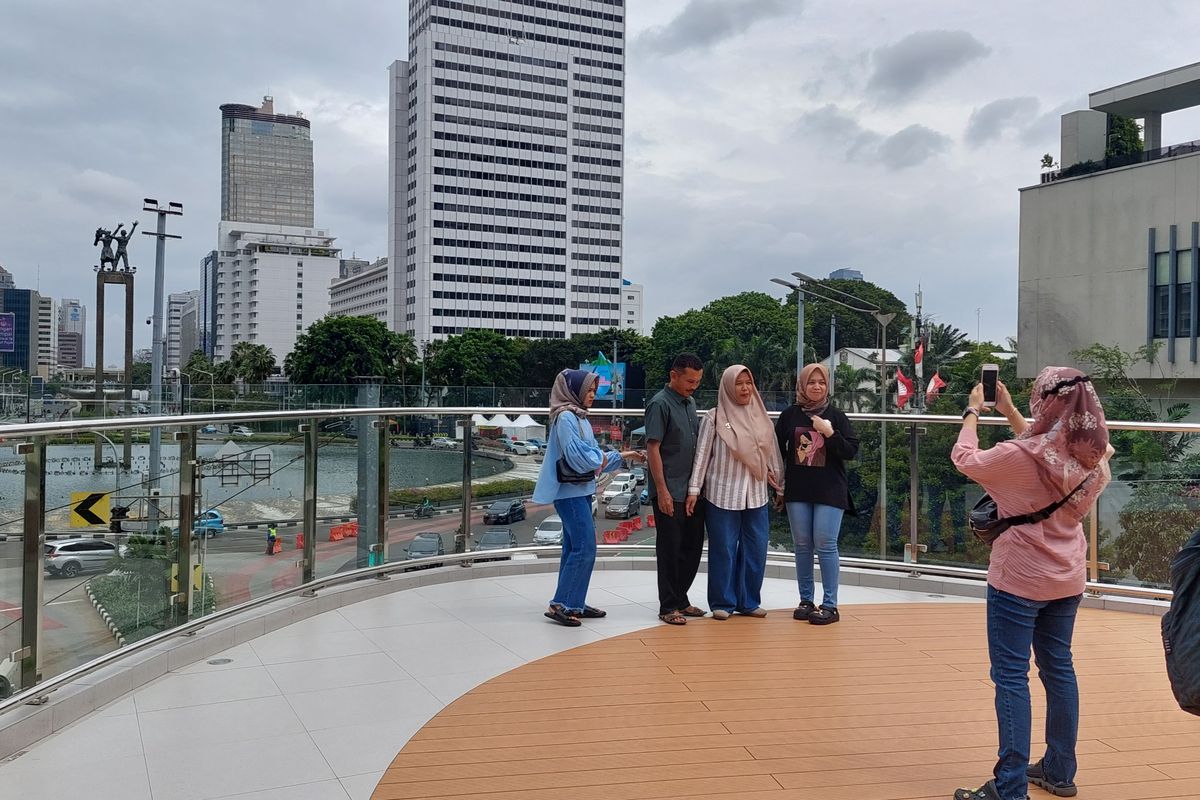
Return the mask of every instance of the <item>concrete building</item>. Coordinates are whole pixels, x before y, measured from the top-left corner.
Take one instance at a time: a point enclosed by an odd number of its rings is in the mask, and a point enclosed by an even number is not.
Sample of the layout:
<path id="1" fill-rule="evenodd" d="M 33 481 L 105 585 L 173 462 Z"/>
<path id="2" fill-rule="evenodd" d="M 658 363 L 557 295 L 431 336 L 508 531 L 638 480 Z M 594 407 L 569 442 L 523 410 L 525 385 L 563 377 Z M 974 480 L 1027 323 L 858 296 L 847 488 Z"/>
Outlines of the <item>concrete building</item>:
<path id="1" fill-rule="evenodd" d="M 242 341 L 267 345 L 280 363 L 292 351 L 297 335 L 330 311 L 329 285 L 339 275 L 340 252 L 326 230 L 224 221 L 219 224 L 220 239 L 216 282 L 216 315 L 214 331 L 214 352 L 216 362 L 228 359 L 234 345 Z"/>
<path id="2" fill-rule="evenodd" d="M 621 325 L 624 104 L 624 8 L 619 0 L 578 0 L 572 3 L 477 0 L 467 4 L 410 0 L 408 61 L 398 60 L 390 66 L 389 272 L 388 321 L 394 330 L 412 333 L 417 341 L 439 339 L 473 328 L 488 328 L 513 336 L 557 338 Z"/>
<path id="3" fill-rule="evenodd" d="M 1090 94 L 1090 109 L 1063 115 L 1060 171 L 1043 174 L 1041 183 L 1021 189 L 1018 308 L 1018 374 L 1031 378 L 1046 364 L 1073 364 L 1072 352 L 1095 343 L 1115 344 L 1130 352 L 1144 345 L 1159 346 L 1155 368 L 1141 367 L 1146 377 L 1164 375 L 1189 381 L 1200 380 L 1198 357 L 1200 266 L 1200 142 L 1161 148 L 1161 114 L 1200 105 L 1200 63 Z M 1108 114 L 1144 120 L 1145 153 L 1113 157 L 1104 155 Z M 1174 392 L 1182 397 L 1200 389 L 1200 384 L 1183 384 Z"/>
<path id="4" fill-rule="evenodd" d="M 388 258 L 381 258 L 372 264 L 363 260 L 344 260 L 341 265 L 340 276 L 330 284 L 330 314 L 341 316 L 362 316 L 375 318 L 387 325 L 388 319 Z"/>
<path id="5" fill-rule="evenodd" d="M 860 270 L 848 268 L 840 268 L 829 273 L 829 279 L 838 280 L 843 280 L 864 281 L 863 273 Z"/>
<path id="6" fill-rule="evenodd" d="M 198 315 L 193 312 L 187 320 L 191 329 L 185 332 L 183 315 L 185 307 L 190 303 L 195 307 L 200 297 L 200 289 L 181 293 L 173 293 L 168 296 L 167 308 L 166 342 L 164 368 L 168 370 L 180 368 L 190 355 L 198 336 L 197 319 Z M 185 349 L 183 341 L 185 336 L 192 345 L 192 349 Z"/>
<path id="7" fill-rule="evenodd" d="M 58 367 L 60 375 L 64 370 L 78 370 L 84 368 L 84 338 L 83 334 L 60 328 L 58 336 Z"/>
<path id="8" fill-rule="evenodd" d="M 37 328 L 37 374 L 48 379 L 57 373 L 58 359 L 59 307 L 52 298 L 45 296 L 39 296 L 38 305 Z"/>
<path id="9" fill-rule="evenodd" d="M 197 290 L 183 305 L 180 310 L 179 358 L 181 367 L 187 363 L 193 353 L 203 349 L 200 337 L 201 305 L 200 294 Z"/>
<path id="10" fill-rule="evenodd" d="M 640 334 L 643 333 L 644 317 L 644 286 L 640 284 L 635 284 L 627 280 L 622 280 L 621 307 L 621 318 L 620 327 L 634 331 Z"/>
<path id="11" fill-rule="evenodd" d="M 278 115 L 274 113 L 273 98 L 266 96 L 261 107 L 236 104 L 222 104 L 221 220 L 312 228 L 314 219 L 313 162 L 313 146 L 310 134 L 310 122 L 301 115 Z"/>
<path id="12" fill-rule="evenodd" d="M 39 348 L 39 313 L 42 297 L 34 290 L 0 287 L 0 315 L 13 314 L 13 345 L 10 351 L 6 345 L 0 348 L 0 369 L 7 368 L 19 369 L 30 375 L 38 374 Z"/>
<path id="13" fill-rule="evenodd" d="M 87 323 L 86 307 L 77 299 L 65 298 L 60 301 L 59 310 L 59 324 L 60 338 L 63 333 L 80 334 L 79 350 L 82 355 L 87 339 L 86 331 Z M 62 363 L 60 358 L 60 366 L 69 366 Z"/>
<path id="14" fill-rule="evenodd" d="M 16 289 L 15 282 L 11 273 L 6 270 L 3 266 L 0 266 L 0 289 Z"/>

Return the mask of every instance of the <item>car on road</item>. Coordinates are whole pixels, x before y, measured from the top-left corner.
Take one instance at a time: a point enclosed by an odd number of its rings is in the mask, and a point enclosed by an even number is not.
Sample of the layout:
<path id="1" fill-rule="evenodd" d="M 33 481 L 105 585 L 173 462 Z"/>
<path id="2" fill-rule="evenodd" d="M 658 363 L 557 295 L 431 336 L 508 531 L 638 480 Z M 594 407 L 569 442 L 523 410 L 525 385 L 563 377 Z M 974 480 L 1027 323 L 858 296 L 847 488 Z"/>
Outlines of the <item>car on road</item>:
<path id="1" fill-rule="evenodd" d="M 546 449 L 547 443 L 543 440 L 539 438 L 530 438 L 525 441 L 529 444 L 536 446 L 540 451 L 544 451 Z"/>
<path id="2" fill-rule="evenodd" d="M 563 524 L 559 515 L 551 515 L 542 521 L 535 530 L 533 537 L 533 543 L 536 545 L 561 545 L 563 537 Z"/>
<path id="3" fill-rule="evenodd" d="M 236 425 L 230 427 L 230 434 L 236 436 L 247 438 L 251 437 L 253 434 L 252 430 L 245 426 L 241 425 Z"/>
<path id="4" fill-rule="evenodd" d="M 636 484 L 636 479 L 632 471 L 614 473 L 612 480 L 616 482 L 620 481 L 631 485 Z"/>
<path id="5" fill-rule="evenodd" d="M 496 524 L 508 524 L 526 518 L 526 509 L 524 501 L 519 499 L 494 501 L 484 512 L 483 521 L 485 525 Z"/>
<path id="6" fill-rule="evenodd" d="M 639 466 L 634 466 L 630 471 L 635 482 L 639 485 L 645 486 L 647 483 L 647 477 L 646 468 Z"/>
<path id="7" fill-rule="evenodd" d="M 524 447 L 529 455 L 540 453 L 542 448 L 536 444 L 532 442 L 524 440 L 518 440 L 513 442 L 514 446 L 518 448 Z"/>
<path id="8" fill-rule="evenodd" d="M 601 497 L 606 504 L 614 498 L 620 495 L 629 493 L 633 491 L 634 487 L 631 481 L 621 481 L 613 479 L 604 490 Z"/>
<path id="9" fill-rule="evenodd" d="M 453 439 L 442 437 L 432 438 L 431 446 L 436 449 L 458 449 L 462 447 L 462 443 Z"/>
<path id="10" fill-rule="evenodd" d="M 441 534 L 434 532 L 419 532 L 408 545 L 405 557 L 409 560 L 444 555 L 445 549 Z M 429 566 L 442 566 L 439 564 L 432 564 Z"/>
<path id="11" fill-rule="evenodd" d="M 19 661 L 12 660 L 11 657 L 5 657 L 0 663 L 0 700 L 6 699 L 14 694 L 20 682 L 20 672 L 21 666 Z"/>
<path id="12" fill-rule="evenodd" d="M 492 551 L 508 549 L 517 547 L 516 536 L 510 528 L 497 527 L 487 529 L 479 537 L 472 548 L 473 551 Z"/>
<path id="13" fill-rule="evenodd" d="M 224 532 L 225 528 L 222 515 L 216 509 L 210 509 L 198 515 L 194 521 L 193 526 L 193 536 L 199 538 L 210 538 Z"/>
<path id="14" fill-rule="evenodd" d="M 639 498 L 641 505 L 647 505 L 650 503 L 649 490 L 648 485 L 641 490 Z"/>
<path id="15" fill-rule="evenodd" d="M 626 519 L 639 515 L 640 503 L 636 495 L 629 493 L 618 495 L 609 501 L 606 507 L 605 514 L 605 518 L 616 518 Z"/>
<path id="16" fill-rule="evenodd" d="M 75 538 L 48 542 L 44 546 L 44 567 L 51 576 L 71 578 L 83 572 L 103 571 L 111 561 L 123 552 L 113 542 L 91 538 Z"/>
<path id="17" fill-rule="evenodd" d="M 200 429 L 200 433 L 207 434 L 214 434 L 219 433 L 218 426 L 211 424 L 205 426 Z"/>
<path id="18" fill-rule="evenodd" d="M 531 449 L 527 443 L 522 441 L 515 441 L 504 439 L 502 445 L 505 451 L 517 455 L 531 455 L 535 450 Z"/>

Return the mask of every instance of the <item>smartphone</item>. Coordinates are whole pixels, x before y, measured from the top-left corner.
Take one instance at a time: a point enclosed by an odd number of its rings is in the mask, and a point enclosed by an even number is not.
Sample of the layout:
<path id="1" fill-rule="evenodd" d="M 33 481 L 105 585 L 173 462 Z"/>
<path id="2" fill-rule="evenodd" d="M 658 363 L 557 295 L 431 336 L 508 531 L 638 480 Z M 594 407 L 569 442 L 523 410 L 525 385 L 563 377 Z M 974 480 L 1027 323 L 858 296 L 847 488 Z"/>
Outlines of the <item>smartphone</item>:
<path id="1" fill-rule="evenodd" d="M 984 402 L 984 406 L 990 408 L 996 406 L 997 395 L 998 365 L 994 364 L 983 364 L 981 367 L 981 383 L 983 388 Z"/>

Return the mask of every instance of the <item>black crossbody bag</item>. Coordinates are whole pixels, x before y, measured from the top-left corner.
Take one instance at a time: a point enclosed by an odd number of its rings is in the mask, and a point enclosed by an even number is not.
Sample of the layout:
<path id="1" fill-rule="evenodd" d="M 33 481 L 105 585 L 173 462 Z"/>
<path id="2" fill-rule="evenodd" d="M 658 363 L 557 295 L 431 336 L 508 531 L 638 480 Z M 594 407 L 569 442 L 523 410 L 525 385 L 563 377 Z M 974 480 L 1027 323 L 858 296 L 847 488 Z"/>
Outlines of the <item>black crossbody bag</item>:
<path id="1" fill-rule="evenodd" d="M 1010 517 L 999 517 L 998 508 L 991 496 L 985 493 L 972 509 L 969 516 L 970 526 L 975 537 L 991 547 L 995 540 L 1012 526 L 1030 524 L 1041 522 L 1049 518 L 1087 483 L 1091 476 L 1089 475 L 1069 493 L 1061 499 L 1036 512 Z"/>
<path id="2" fill-rule="evenodd" d="M 581 472 L 574 469 L 563 454 L 556 460 L 556 479 L 561 484 L 586 484 L 595 479 L 595 472 L 590 470 Z M 560 437 L 558 437 L 560 453 L 565 453 Z M 573 415 L 582 435 L 582 427 L 577 416 Z M 557 424 L 555 424 L 555 434 L 557 437 Z"/>

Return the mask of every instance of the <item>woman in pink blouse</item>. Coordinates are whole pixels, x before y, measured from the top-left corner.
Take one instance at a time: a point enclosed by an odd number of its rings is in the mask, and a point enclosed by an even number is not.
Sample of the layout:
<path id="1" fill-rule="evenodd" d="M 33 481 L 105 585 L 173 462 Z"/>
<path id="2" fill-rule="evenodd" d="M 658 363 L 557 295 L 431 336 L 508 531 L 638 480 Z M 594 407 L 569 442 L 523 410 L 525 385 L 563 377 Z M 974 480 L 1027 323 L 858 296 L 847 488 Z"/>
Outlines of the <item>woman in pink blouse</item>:
<path id="1" fill-rule="evenodd" d="M 1028 426 L 1002 383 L 998 385 L 996 409 L 1007 418 L 1017 438 L 980 450 L 976 422 L 983 409 L 983 389 L 978 384 L 971 394 L 962 429 L 950 456 L 957 469 L 991 494 L 1002 518 L 1036 513 L 1068 496 L 1069 500 L 1045 521 L 1012 526 L 994 541 L 989 562 L 987 598 L 988 645 L 999 732 L 999 751 L 993 779 L 977 789 L 957 789 L 954 800 L 1026 800 L 1028 782 L 1059 796 L 1074 796 L 1079 697 L 1071 652 L 1073 626 L 1085 583 L 1086 540 L 1080 523 L 1110 479 L 1108 460 L 1112 454 L 1103 409 L 1088 376 L 1072 368 L 1046 367 L 1035 380 L 1029 405 L 1034 421 Z M 1047 695 L 1046 750 L 1043 758 L 1030 765 L 1031 709 L 1028 675 L 1031 648 Z"/>
<path id="2" fill-rule="evenodd" d="M 723 371 L 717 407 L 707 413 L 701 422 L 685 508 L 687 514 L 692 516 L 703 490 L 705 519 L 709 539 L 708 598 L 714 619 L 725 620 L 735 613 L 764 618 L 767 612 L 759 606 L 768 544 L 768 485 L 780 491 L 784 466 L 775 441 L 774 430 L 749 368 L 736 364 Z"/>

